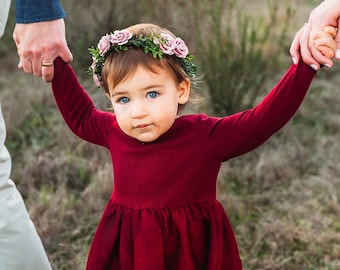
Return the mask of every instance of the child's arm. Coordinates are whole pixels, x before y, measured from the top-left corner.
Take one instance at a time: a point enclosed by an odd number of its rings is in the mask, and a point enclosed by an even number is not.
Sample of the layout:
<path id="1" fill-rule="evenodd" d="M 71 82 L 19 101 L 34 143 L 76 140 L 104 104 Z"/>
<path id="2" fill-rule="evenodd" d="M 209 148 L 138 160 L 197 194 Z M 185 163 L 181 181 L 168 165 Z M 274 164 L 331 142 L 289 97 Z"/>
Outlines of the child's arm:
<path id="1" fill-rule="evenodd" d="M 248 152 L 256 148 L 262 144 L 282 128 L 294 115 L 302 103 L 316 72 L 302 61 L 298 61 L 297 65 L 293 64 L 281 79 L 258 105 L 253 108 L 233 115 L 227 116 L 218 120 L 215 126 L 211 127 L 212 132 L 209 135 L 213 142 L 212 149 L 215 149 L 224 161 Z"/>
<path id="2" fill-rule="evenodd" d="M 224 141 L 226 147 L 219 145 L 220 149 L 226 149 L 226 153 L 230 151 L 226 159 L 240 155 L 255 149 L 283 127 L 293 116 L 302 102 L 316 71 L 311 70 L 302 60 L 296 66 L 292 66 L 285 75 L 269 94 L 264 98 L 262 102 L 253 109 L 230 116 L 221 121 L 220 127 L 226 129 L 220 133 L 229 134 L 228 139 Z M 334 58 L 336 45 L 334 38 L 336 34 L 335 27 L 324 28 L 324 31 L 318 31 L 314 33 L 315 44 L 318 50 L 330 59 Z M 228 142 L 233 142 L 229 146 Z M 223 141 L 222 137 L 219 142 Z"/>
<path id="3" fill-rule="evenodd" d="M 63 62 L 61 58 L 57 58 L 54 63 L 55 72 L 52 83 L 52 88 L 55 99 L 59 109 L 67 125 L 76 135 L 85 140 L 95 144 L 105 146 L 107 142 L 108 131 L 115 121 L 114 114 L 97 110 L 93 102 L 78 80 L 74 71 L 71 66 Z"/>

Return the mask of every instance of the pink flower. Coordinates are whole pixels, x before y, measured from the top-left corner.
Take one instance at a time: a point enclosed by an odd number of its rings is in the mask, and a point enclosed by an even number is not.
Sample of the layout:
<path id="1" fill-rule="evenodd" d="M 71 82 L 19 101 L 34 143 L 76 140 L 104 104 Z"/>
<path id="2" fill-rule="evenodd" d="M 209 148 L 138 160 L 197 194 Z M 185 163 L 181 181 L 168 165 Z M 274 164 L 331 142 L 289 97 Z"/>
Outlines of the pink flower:
<path id="1" fill-rule="evenodd" d="M 159 44 L 161 51 L 165 54 L 169 55 L 173 55 L 176 44 L 174 43 L 174 39 L 170 34 L 162 33 L 159 38 L 154 38 L 153 42 L 156 44 Z"/>
<path id="2" fill-rule="evenodd" d="M 104 56 L 106 52 L 110 49 L 110 35 L 107 34 L 103 36 L 100 40 L 97 46 L 99 50 L 101 56 Z"/>
<path id="3" fill-rule="evenodd" d="M 130 32 L 126 30 L 116 30 L 111 36 L 110 40 L 113 45 L 122 45 L 127 43 L 132 36 L 133 34 Z"/>
<path id="4" fill-rule="evenodd" d="M 178 57 L 180 58 L 184 58 L 188 55 L 189 51 L 188 48 L 185 43 L 182 39 L 177 37 L 174 41 L 173 43 L 175 44 L 174 54 Z"/>
<path id="5" fill-rule="evenodd" d="M 93 78 L 95 85 L 99 86 L 97 87 L 102 87 L 103 85 L 102 84 L 101 77 L 98 75 L 94 74 L 93 77 Z"/>
<path id="6" fill-rule="evenodd" d="M 93 61 L 91 65 L 91 69 L 93 70 L 93 73 L 95 73 L 95 68 L 98 61 L 96 60 L 98 59 L 93 58 L 92 57 Z"/>

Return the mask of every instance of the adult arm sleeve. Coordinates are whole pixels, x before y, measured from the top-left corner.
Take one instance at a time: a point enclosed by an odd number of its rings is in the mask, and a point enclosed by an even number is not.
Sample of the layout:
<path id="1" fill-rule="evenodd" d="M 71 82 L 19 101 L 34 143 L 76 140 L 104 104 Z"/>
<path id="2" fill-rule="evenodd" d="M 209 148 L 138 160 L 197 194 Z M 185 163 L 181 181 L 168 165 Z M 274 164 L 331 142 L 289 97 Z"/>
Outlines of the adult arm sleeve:
<path id="1" fill-rule="evenodd" d="M 37 22 L 54 20 L 63 18 L 67 15 L 61 5 L 59 0 L 16 0 L 16 23 L 32 23 Z"/>

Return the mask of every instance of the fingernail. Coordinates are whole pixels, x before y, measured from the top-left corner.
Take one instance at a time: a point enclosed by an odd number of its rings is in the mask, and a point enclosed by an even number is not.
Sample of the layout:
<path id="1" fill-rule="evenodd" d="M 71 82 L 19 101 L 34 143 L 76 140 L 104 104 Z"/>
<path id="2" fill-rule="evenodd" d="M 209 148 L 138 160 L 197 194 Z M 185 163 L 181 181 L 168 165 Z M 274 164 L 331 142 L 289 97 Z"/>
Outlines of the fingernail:
<path id="1" fill-rule="evenodd" d="M 295 65 L 297 65 L 297 60 L 294 56 L 292 59 L 292 60 Z"/>
<path id="2" fill-rule="evenodd" d="M 318 69 L 317 65 L 313 64 L 311 64 L 310 67 L 316 71 L 318 70 Z"/>
<path id="3" fill-rule="evenodd" d="M 340 59 L 340 49 L 337 49 L 336 52 L 336 58 L 339 59 Z"/>
<path id="4" fill-rule="evenodd" d="M 324 64 L 325 67 L 330 68 L 331 68 L 331 65 L 329 64 Z"/>

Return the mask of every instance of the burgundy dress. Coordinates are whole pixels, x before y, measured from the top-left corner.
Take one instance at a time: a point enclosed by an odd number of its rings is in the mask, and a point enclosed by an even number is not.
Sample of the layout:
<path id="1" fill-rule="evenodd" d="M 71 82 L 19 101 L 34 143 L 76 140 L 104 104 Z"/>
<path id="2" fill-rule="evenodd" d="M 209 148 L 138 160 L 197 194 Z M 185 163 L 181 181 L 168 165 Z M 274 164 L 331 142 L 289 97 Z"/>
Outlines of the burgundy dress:
<path id="1" fill-rule="evenodd" d="M 203 114 L 183 116 L 178 118 L 170 129 L 157 140 L 150 143 L 142 143 L 122 132 L 113 113 L 98 110 L 77 80 L 75 73 L 70 66 L 57 59 L 55 65 L 55 73 L 52 85 L 55 98 L 61 112 L 70 129 L 78 136 L 92 143 L 106 147 L 111 154 L 114 171 L 114 187 L 111 199 L 108 202 L 92 242 L 87 264 L 87 270 L 119 269 L 124 270 L 235 270 L 242 269 L 240 258 L 232 227 L 222 206 L 216 199 L 216 180 L 222 162 L 252 150 L 260 145 L 286 124 L 299 107 L 315 74 L 313 70 L 302 62 L 298 66 L 292 65 L 285 75 L 261 103 L 253 109 L 222 118 L 210 117 Z"/>

